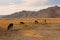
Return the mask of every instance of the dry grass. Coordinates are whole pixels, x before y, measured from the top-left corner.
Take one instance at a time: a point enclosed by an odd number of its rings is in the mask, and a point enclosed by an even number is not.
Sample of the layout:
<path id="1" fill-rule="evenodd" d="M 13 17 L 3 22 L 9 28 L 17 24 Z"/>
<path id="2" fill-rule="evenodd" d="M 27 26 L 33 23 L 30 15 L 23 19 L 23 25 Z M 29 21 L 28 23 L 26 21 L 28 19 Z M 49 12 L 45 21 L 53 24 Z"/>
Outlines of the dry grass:
<path id="1" fill-rule="evenodd" d="M 20 19 L 0 19 L 0 40 L 6 40 L 4 39 L 9 40 L 60 40 L 59 37 L 60 39 L 60 18 L 43 18 L 45 19 L 41 18 L 43 19 L 38 18 L 38 19 L 33 18 L 31 19 L 32 18 L 26 19 L 27 18 L 23 19 L 24 18 Z M 10 23 L 13 23 L 14 25 L 14 26 L 13 30 L 7 31 L 3 29 L 7 28 Z M 39 23 L 37 24 L 35 24 L 35 20 L 38 20 Z M 20 24 L 20 22 L 24 22 L 26 24 Z M 46 24 L 45 21 L 44 20 L 46 20 Z"/>
<path id="2" fill-rule="evenodd" d="M 19 26 L 20 24 L 20 22 L 24 22 L 25 24 L 30 25 L 35 23 L 35 19 L 36 20 L 41 24 L 44 24 L 46 22 L 44 21 L 45 19 L 47 24 L 49 24 L 53 23 L 51 24 L 60 23 L 60 18 L 22 18 L 18 19 L 20 18 L 12 19 L 13 18 L 9 19 L 0 19 L 0 27 L 7 28 L 7 26 L 11 23 L 13 23 L 15 27 L 16 25 Z"/>
<path id="3" fill-rule="evenodd" d="M 14 30 L 7 31 L 2 28 L 0 30 L 0 40 L 56 40 L 54 39 L 59 40 L 60 40 L 59 37 L 60 39 L 60 31 L 56 29 L 60 29 L 60 24 L 43 24 L 45 25 L 37 24 L 25 24 L 25 25 L 19 25 L 19 27 L 16 27 Z M 27 27 L 25 26 L 26 25 L 27 25 Z M 17 26 L 17 24 L 15 25 Z"/>

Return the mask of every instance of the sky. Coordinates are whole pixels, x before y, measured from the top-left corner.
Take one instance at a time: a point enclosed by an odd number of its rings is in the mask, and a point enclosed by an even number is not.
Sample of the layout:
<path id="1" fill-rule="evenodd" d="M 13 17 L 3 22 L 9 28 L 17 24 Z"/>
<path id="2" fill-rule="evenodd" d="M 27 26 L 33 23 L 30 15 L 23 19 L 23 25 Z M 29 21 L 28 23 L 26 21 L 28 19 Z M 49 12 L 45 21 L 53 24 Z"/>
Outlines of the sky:
<path id="1" fill-rule="evenodd" d="M 58 5 L 59 7 L 60 3 L 60 0 L 0 0 L 0 15 L 7 15 L 17 12 L 24 10 L 29 11 L 38 11 L 39 10 L 49 8 L 47 7 Z"/>

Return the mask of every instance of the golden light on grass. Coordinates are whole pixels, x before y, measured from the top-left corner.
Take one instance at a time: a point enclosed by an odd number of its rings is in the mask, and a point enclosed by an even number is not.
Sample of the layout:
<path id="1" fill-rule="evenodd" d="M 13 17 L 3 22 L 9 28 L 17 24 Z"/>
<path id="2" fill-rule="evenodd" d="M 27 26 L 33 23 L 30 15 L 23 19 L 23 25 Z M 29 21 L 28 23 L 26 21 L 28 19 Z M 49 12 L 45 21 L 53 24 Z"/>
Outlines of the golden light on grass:
<path id="1" fill-rule="evenodd" d="M 22 30 L 22 35 L 25 36 L 30 37 L 34 37 L 39 38 L 40 37 L 44 37 L 42 34 L 38 33 L 34 30 Z"/>
<path id="2" fill-rule="evenodd" d="M 25 24 L 30 25 L 35 23 L 35 20 L 37 20 L 40 24 L 45 22 L 44 21 L 45 19 L 47 24 L 51 23 L 51 24 L 55 23 L 59 23 L 60 25 L 60 18 L 17 18 L 11 19 L 13 18 L 7 19 L 6 18 L 2 19 L 4 18 L 0 19 L 0 27 L 7 28 L 10 23 L 13 23 L 15 27 L 16 25 L 17 27 L 20 26 L 20 22 L 24 22 Z"/>

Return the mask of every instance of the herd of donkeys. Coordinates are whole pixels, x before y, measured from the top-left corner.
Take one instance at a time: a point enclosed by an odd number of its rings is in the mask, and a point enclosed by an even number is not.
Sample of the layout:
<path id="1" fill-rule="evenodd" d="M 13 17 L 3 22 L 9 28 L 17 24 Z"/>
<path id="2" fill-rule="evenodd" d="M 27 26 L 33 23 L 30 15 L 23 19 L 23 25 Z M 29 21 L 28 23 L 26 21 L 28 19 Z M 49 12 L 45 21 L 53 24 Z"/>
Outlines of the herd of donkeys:
<path id="1" fill-rule="evenodd" d="M 13 29 L 13 25 L 15 24 L 11 23 L 10 23 L 7 28 L 7 30 L 9 30 Z M 36 24 L 40 24 L 39 23 L 36 19 L 34 23 Z M 26 24 L 24 22 L 20 22 L 20 24 Z M 46 20 L 44 20 L 44 24 L 46 24 Z"/>

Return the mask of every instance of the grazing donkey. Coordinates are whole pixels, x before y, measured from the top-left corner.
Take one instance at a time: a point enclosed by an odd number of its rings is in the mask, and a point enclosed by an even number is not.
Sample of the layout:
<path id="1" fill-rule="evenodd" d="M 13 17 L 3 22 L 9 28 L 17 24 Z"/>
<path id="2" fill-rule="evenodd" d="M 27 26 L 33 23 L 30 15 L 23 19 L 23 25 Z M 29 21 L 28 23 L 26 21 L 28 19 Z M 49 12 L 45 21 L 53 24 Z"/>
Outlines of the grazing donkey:
<path id="1" fill-rule="evenodd" d="M 7 30 L 9 30 L 13 29 L 13 23 L 10 23 L 8 26 Z"/>
<path id="2" fill-rule="evenodd" d="M 26 24 L 24 22 L 20 22 L 20 24 Z"/>
<path id="3" fill-rule="evenodd" d="M 35 24 L 38 24 L 39 23 L 36 19 L 35 22 Z"/>
<path id="4" fill-rule="evenodd" d="M 46 25 L 46 20 L 44 20 L 44 21 Z"/>

